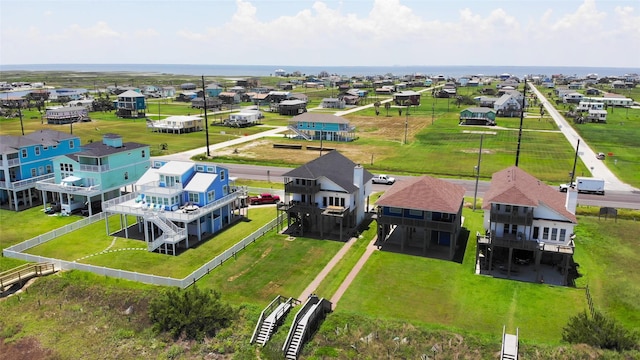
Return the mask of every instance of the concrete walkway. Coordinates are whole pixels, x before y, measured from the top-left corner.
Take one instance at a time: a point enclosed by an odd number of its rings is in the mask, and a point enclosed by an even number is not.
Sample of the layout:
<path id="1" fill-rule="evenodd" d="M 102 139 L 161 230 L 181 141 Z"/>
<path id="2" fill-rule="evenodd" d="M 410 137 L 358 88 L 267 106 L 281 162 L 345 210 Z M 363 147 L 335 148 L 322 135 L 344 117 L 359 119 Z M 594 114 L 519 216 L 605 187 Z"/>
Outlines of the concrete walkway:
<path id="1" fill-rule="evenodd" d="M 579 138 L 580 144 L 578 152 L 580 158 L 583 162 L 591 171 L 593 177 L 601 178 L 605 180 L 605 190 L 630 191 L 637 191 L 639 190 L 621 181 L 608 169 L 603 160 L 597 160 L 596 155 L 597 151 L 592 150 L 589 146 L 571 126 L 566 120 L 544 96 L 532 83 L 528 83 L 529 87 L 536 95 L 546 110 L 551 116 L 574 149 L 576 148 Z"/>
<path id="2" fill-rule="evenodd" d="M 331 298 L 332 310 L 335 310 L 339 301 L 348 288 L 364 265 L 368 260 L 372 253 L 377 250 L 377 246 L 375 245 L 377 241 L 377 236 L 375 236 L 367 246 L 365 253 L 361 257 L 334 294 Z"/>

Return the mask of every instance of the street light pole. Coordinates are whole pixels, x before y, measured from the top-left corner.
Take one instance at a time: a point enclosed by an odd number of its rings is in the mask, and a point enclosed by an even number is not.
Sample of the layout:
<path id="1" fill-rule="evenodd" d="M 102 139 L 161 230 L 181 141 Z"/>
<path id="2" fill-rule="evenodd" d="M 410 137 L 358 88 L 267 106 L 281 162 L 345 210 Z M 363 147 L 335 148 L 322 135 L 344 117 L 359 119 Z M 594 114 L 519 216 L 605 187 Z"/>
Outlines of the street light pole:
<path id="1" fill-rule="evenodd" d="M 481 134 L 480 142 L 480 146 L 478 155 L 478 159 L 477 166 L 474 167 L 476 178 L 474 194 L 473 209 L 474 212 L 476 209 L 476 205 L 478 188 L 480 169 L 481 158 L 482 150 L 483 138 L 483 134 Z"/>

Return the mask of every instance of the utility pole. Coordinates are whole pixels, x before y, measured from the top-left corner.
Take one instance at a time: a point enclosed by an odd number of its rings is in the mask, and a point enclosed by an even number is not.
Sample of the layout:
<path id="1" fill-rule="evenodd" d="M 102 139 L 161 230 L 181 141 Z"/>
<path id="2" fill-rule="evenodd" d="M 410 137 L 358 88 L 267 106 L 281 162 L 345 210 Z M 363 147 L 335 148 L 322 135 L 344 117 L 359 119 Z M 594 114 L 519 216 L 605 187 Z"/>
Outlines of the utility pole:
<path id="1" fill-rule="evenodd" d="M 577 161 L 578 155 L 578 151 L 580 143 L 580 139 L 577 139 L 577 143 L 576 150 L 574 158 L 574 162 L 569 183 L 570 185 L 573 183 L 575 175 Z"/>
<path id="2" fill-rule="evenodd" d="M 206 89 L 205 84 L 204 77 L 202 74 L 203 99 L 204 115 L 206 143 L 207 151 L 206 150 L 207 156 L 208 157 L 210 157 L 209 141 L 208 124 L 207 110 L 206 97 Z"/>
<path id="3" fill-rule="evenodd" d="M 475 166 L 476 179 L 475 186 L 474 194 L 473 211 L 477 210 L 476 209 L 476 204 L 478 188 L 480 169 L 482 151 L 483 137 L 484 134 L 481 134 L 480 143 L 477 166 Z"/>
<path id="4" fill-rule="evenodd" d="M 521 109 L 520 122 L 520 123 L 518 136 L 516 158 L 515 165 L 518 168 L 521 143 L 522 134 L 523 126 L 523 121 L 526 98 L 526 96 L 527 80 L 525 76 L 524 89 L 522 103 Z"/>
<path id="5" fill-rule="evenodd" d="M 21 128 L 21 132 L 23 136 L 24 136 L 23 116 L 21 110 L 21 106 L 22 106 L 20 102 L 18 102 L 18 111 L 20 122 Z"/>

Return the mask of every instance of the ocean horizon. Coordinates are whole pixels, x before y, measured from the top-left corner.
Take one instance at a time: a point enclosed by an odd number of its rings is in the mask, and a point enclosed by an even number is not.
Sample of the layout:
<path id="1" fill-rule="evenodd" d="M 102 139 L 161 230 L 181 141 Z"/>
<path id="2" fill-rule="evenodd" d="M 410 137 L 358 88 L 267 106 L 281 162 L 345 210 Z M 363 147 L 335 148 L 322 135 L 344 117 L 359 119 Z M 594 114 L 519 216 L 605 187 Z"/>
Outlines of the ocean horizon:
<path id="1" fill-rule="evenodd" d="M 404 75 L 421 74 L 428 76 L 435 76 L 441 74 L 447 77 L 457 77 L 469 75 L 481 75 L 492 76 L 506 73 L 520 77 L 527 75 L 545 75 L 550 76 L 556 74 L 583 76 L 591 74 L 596 74 L 601 77 L 608 76 L 621 76 L 627 74 L 640 74 L 640 68 L 595 67 L 569 66 L 527 66 L 435 65 L 389 66 L 307 66 L 251 65 L 206 65 L 184 64 L 24 64 L 20 65 L 14 64 L 8 65 L 0 64 L 0 72 L 7 71 L 65 71 L 88 72 L 122 72 L 200 76 L 273 76 L 277 69 L 281 69 L 290 74 L 296 72 L 306 75 L 316 75 L 323 71 L 342 76 L 366 76 L 392 74 L 400 76 Z"/>

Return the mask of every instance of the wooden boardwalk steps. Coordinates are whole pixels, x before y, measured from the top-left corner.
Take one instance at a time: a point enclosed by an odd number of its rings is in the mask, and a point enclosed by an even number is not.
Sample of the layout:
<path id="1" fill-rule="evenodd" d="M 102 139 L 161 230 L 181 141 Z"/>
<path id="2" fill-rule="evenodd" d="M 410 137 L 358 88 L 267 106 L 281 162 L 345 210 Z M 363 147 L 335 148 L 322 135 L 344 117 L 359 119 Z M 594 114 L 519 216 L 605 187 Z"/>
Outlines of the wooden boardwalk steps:
<path id="1" fill-rule="evenodd" d="M 55 272 L 54 264 L 50 263 L 28 263 L 7 271 L 0 273 L 0 293 L 3 293 L 15 284 L 23 283 L 34 277 L 47 275 Z"/>

